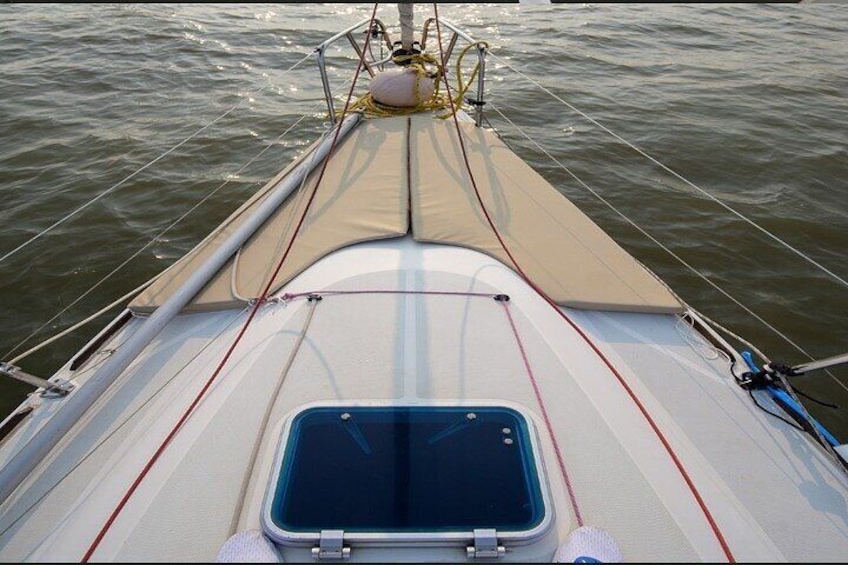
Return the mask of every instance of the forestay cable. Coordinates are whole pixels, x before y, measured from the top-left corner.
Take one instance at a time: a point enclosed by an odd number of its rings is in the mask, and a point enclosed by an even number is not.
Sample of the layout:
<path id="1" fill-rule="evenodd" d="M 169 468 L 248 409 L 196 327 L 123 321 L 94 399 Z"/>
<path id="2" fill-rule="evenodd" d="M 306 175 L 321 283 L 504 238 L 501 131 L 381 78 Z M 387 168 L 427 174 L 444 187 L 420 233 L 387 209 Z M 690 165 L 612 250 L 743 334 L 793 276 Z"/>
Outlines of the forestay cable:
<path id="1" fill-rule="evenodd" d="M 747 217 L 732 207 L 671 169 L 646 152 L 622 137 L 553 92 L 548 88 L 511 65 L 502 58 L 492 55 L 492 57 L 517 74 L 530 82 L 552 97 L 583 117 L 605 132 L 626 145 L 661 168 L 730 212 L 811 264 L 844 286 L 848 289 L 848 281 L 776 235 Z"/>
<path id="2" fill-rule="evenodd" d="M 124 184 L 186 143 L 240 107 L 253 96 L 259 94 L 285 75 L 299 66 L 313 54 L 309 53 L 288 69 L 280 73 L 260 88 L 246 96 L 236 104 L 190 135 L 158 156 L 93 198 L 53 223 L 49 226 L 0 257 L 0 263 L 7 259 L 48 233 L 104 197 L 116 190 Z"/>

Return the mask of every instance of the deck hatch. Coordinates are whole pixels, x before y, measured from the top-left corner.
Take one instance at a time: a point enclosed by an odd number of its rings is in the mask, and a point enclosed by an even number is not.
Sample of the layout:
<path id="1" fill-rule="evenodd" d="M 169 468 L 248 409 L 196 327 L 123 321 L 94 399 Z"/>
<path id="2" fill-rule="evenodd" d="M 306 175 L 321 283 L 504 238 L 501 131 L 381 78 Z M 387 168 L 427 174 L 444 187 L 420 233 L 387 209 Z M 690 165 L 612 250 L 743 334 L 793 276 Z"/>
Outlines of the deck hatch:
<path id="1" fill-rule="evenodd" d="M 263 513 L 264 527 L 273 538 L 282 543 L 304 541 L 304 536 L 328 530 L 344 530 L 346 539 L 394 541 L 436 540 L 474 540 L 474 530 L 491 529 L 517 540 L 536 536 L 551 522 L 531 428 L 523 415 L 512 408 L 493 406 L 393 406 L 323 407 L 308 408 L 294 416 L 282 438 Z"/>

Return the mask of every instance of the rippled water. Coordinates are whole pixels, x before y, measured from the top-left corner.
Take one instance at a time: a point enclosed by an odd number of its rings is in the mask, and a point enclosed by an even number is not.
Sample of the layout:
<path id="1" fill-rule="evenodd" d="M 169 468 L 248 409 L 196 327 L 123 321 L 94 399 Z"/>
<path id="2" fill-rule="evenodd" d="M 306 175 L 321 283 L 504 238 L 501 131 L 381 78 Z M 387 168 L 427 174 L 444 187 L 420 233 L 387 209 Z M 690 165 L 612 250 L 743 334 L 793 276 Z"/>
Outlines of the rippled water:
<path id="1" fill-rule="evenodd" d="M 6 253 L 238 104 L 235 110 L 107 196 L 0 264 L 0 353 L 4 354 L 82 294 L 210 191 L 229 181 L 193 214 L 89 296 L 47 325 L 31 343 L 66 327 L 150 278 L 184 253 L 323 130 L 322 92 L 312 59 L 289 75 L 278 77 L 330 34 L 369 15 L 371 6 L 295 5 L 117 5 L 101 6 L 0 4 L 0 256 Z M 841 276 L 848 279 L 848 16 L 841 5 L 717 5 L 442 6 L 440 14 L 490 42 L 494 54 L 539 80 L 556 93 Z M 629 226 L 535 148 L 495 112 L 500 109 L 581 178 L 677 254 L 817 358 L 848 351 L 848 289 L 597 128 L 493 59 L 488 69 L 489 118 L 516 151 L 696 308 L 753 341 L 773 357 L 794 364 L 806 358 Z M 801 390 L 847 406 L 839 411 L 811 406 L 811 410 L 844 439 L 848 439 L 848 388 L 826 374 L 798 379 Z M 22 363 L 29 372 L 48 376 L 114 314 Z M 1 381 L 0 411 L 6 413 L 23 398 L 27 388 Z M 352 53 L 341 49 L 330 58 L 337 87 L 350 75 Z M 377 15 L 394 26 L 396 8 L 385 4 Z M 233 174 L 270 144 L 270 148 L 241 174 Z M 282 139 L 277 138 L 303 114 L 308 117 Z M 431 6 L 419 5 L 418 22 L 430 14 Z M 833 375 L 848 384 L 848 371 Z"/>

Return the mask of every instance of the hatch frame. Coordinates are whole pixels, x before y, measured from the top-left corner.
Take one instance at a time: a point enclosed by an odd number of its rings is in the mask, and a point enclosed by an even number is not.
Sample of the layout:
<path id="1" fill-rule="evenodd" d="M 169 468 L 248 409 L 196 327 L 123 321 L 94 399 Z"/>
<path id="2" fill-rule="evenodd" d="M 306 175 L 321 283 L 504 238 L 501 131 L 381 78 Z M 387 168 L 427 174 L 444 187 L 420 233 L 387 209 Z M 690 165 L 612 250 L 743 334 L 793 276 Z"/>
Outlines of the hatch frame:
<path id="1" fill-rule="evenodd" d="M 540 447 L 539 428 L 532 412 L 525 407 L 512 402 L 485 400 L 444 400 L 423 402 L 395 401 L 319 401 L 298 406 L 286 415 L 276 429 L 280 431 L 276 445 L 273 463 L 267 480 L 260 516 L 261 528 L 269 538 L 283 546 L 296 547 L 316 547 L 321 541 L 321 532 L 296 532 L 283 529 L 274 522 L 272 512 L 287 448 L 293 425 L 297 417 L 308 410 L 316 408 L 433 408 L 456 407 L 504 408 L 515 411 L 523 420 L 529 440 L 530 455 L 535 466 L 542 506 L 542 518 L 534 527 L 524 530 L 497 530 L 497 542 L 515 546 L 528 545 L 537 542 L 551 530 L 556 518 L 548 475 Z M 344 531 L 344 543 L 355 546 L 460 547 L 474 546 L 475 530 L 462 531 L 402 532 L 376 532 Z"/>

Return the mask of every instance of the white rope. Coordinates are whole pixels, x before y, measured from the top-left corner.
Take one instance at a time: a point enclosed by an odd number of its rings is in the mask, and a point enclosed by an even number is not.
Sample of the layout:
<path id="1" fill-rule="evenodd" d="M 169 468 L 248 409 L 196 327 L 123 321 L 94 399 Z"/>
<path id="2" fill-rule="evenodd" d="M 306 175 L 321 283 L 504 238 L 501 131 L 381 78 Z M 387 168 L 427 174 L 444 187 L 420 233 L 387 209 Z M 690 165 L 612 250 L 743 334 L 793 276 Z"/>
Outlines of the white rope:
<path id="1" fill-rule="evenodd" d="M 299 210 L 301 204 L 306 198 L 307 191 L 303 189 L 308 180 L 312 178 L 310 175 L 304 175 L 299 185 L 291 199 L 293 213 L 290 214 L 286 224 L 280 232 L 281 236 L 277 240 L 277 246 L 272 252 L 268 254 L 268 257 L 280 257 L 283 250 L 282 248 L 288 240 L 287 238 L 294 223 L 296 214 L 293 212 Z M 244 245 L 239 248 L 234 257 L 230 280 L 231 293 L 236 299 L 250 304 L 256 297 L 246 297 L 239 291 L 238 282 L 239 264 L 244 247 Z M 260 284 L 259 289 L 263 288 L 268 283 L 267 278 L 271 275 L 275 265 L 271 262 L 269 262 Z M 311 170 L 316 153 L 314 151 L 308 158 L 307 170 Z"/>
<path id="2" fill-rule="evenodd" d="M 243 296 L 238 289 L 238 283 L 239 263 L 244 246 L 241 246 L 234 256 L 230 280 L 230 289 L 234 298 L 245 303 L 250 303 L 253 298 Z M 301 203 L 305 197 L 305 192 L 303 188 L 310 176 L 305 174 L 293 197 L 292 204 L 292 210 L 298 210 Z M 295 215 L 291 214 L 286 224 L 280 233 L 284 234 L 288 234 L 293 223 Z M 273 265 L 269 264 L 268 269 L 263 277 L 261 288 L 268 282 L 265 279 L 273 268 Z M 271 256 L 277 256 L 281 250 L 279 246 L 283 245 L 283 238 L 282 236 L 278 243 L 278 247 Z M 312 165 L 315 155 L 314 151 L 309 157 L 309 165 L 306 167 L 311 170 Z M 301 118 L 296 121 L 283 135 L 303 120 L 307 116 L 304 114 Z M 348 78 L 339 88 L 343 88 L 353 80 Z M 332 125 L 327 121 L 325 133 L 332 129 Z M 324 103 L 318 103 L 315 108 L 322 106 Z"/>
<path id="3" fill-rule="evenodd" d="M 241 294 L 238 287 L 239 262 L 245 245 L 241 245 L 234 256 L 230 279 L 230 289 L 232 294 L 236 299 L 248 304 L 255 298 L 247 297 Z M 278 239 L 277 248 L 271 253 L 267 255 L 270 257 L 279 257 L 282 251 L 281 247 L 285 244 L 286 237 L 293 223 L 296 213 L 290 214 L 285 226 L 281 232 L 282 236 Z M 299 185 L 291 199 L 293 211 L 297 211 L 305 197 L 306 192 L 303 188 L 311 175 L 304 175 Z M 267 282 L 266 278 L 270 275 L 274 268 L 274 264 L 269 262 L 268 267 L 261 280 L 261 284 L 259 288 L 263 288 Z M 316 153 L 314 152 L 308 156 L 308 161 L 307 170 L 311 170 Z"/>
<path id="4" fill-rule="evenodd" d="M 36 335 L 96 289 L 160 239 L 223 188 L 231 182 L 232 178 L 241 173 L 284 137 L 308 115 L 304 114 L 275 139 L 267 144 L 261 151 L 241 167 L 229 178 L 205 196 L 161 231 L 148 242 L 73 301 L 12 348 L 3 358 L 7 358 L 20 348 Z M 41 349 L 45 346 L 92 321 L 121 302 L 153 283 L 163 273 L 159 272 L 155 277 L 91 316 L 58 334 L 53 336 L 10 361 L 13 364 Z"/>
<path id="5" fill-rule="evenodd" d="M 770 358 L 763 352 L 753 344 L 724 326 L 712 319 L 708 317 L 701 312 L 697 310 L 690 305 L 689 308 L 694 315 L 698 316 L 698 318 L 713 326 L 718 330 L 724 333 L 746 346 L 757 355 L 766 364 L 771 363 Z M 841 386 L 846 387 L 841 382 L 837 381 Z"/>
<path id="6" fill-rule="evenodd" d="M 537 81 L 515 68 L 502 58 L 490 55 L 511 70 L 535 85 L 555 99 L 568 107 L 610 135 L 652 162 L 727 210 L 739 218 L 802 258 L 846 287 L 848 287 L 848 281 L 776 235 L 761 226 L 738 211 L 668 167 L 641 149 L 614 132 L 590 116 L 580 110 Z"/>
<path id="7" fill-rule="evenodd" d="M 252 97 L 260 93 L 273 84 L 279 79 L 296 68 L 313 54 L 309 53 L 291 67 L 268 81 L 264 86 L 244 97 L 239 102 L 199 129 L 146 164 L 136 170 L 118 182 L 52 224 L 13 249 L 0 256 L 0 263 L 12 256 L 29 245 L 104 197 L 111 193 L 127 182 L 195 137 L 240 107 Z"/>
<path id="8" fill-rule="evenodd" d="M 96 319 L 110 310 L 144 289 L 155 281 L 161 274 L 159 275 L 132 290 L 101 309 L 82 320 L 60 332 L 41 342 L 32 348 L 21 354 L 9 361 L 10 364 L 15 365 L 28 356 L 42 349 L 48 345 L 82 327 Z M 26 342 L 25 340 L 15 348 Z"/>
<path id="9" fill-rule="evenodd" d="M 490 101 L 489 104 L 497 113 L 543 153 L 599 200 L 646 237 L 703 280 L 797 350 L 810 359 L 814 359 L 807 351 L 774 326 L 761 317 L 707 277 L 636 223 L 586 183 L 525 132 L 494 105 Z M 828 372 L 832 379 L 848 392 L 848 387 L 834 376 Z"/>
<path id="10" fill-rule="evenodd" d="M 271 415 L 281 402 L 281 389 L 289 374 L 301 347 L 305 340 L 315 314 L 316 309 L 320 301 L 316 300 L 309 300 L 306 317 L 294 344 L 290 349 L 287 361 L 278 375 L 273 391 L 269 394 L 264 396 L 267 400 L 263 417 L 254 437 L 253 446 L 243 478 L 237 502 L 233 507 L 234 511 L 232 516 L 229 535 L 235 534 L 238 530 L 240 520 L 251 479 L 253 476 L 261 446 L 266 435 Z M 261 374 L 262 381 L 267 381 L 267 375 Z"/>
<path id="11" fill-rule="evenodd" d="M 675 325 L 675 329 L 680 337 L 689 344 L 693 351 L 706 360 L 711 361 L 719 359 L 724 359 L 729 365 L 733 363 L 732 357 L 726 352 L 709 342 L 704 340 L 701 333 L 697 332 L 695 325 L 695 320 L 690 310 L 679 316 Z"/>
<path id="12" fill-rule="evenodd" d="M 792 369 L 800 373 L 804 373 L 825 368 L 848 363 L 848 353 L 834 356 L 799 365 Z"/>

